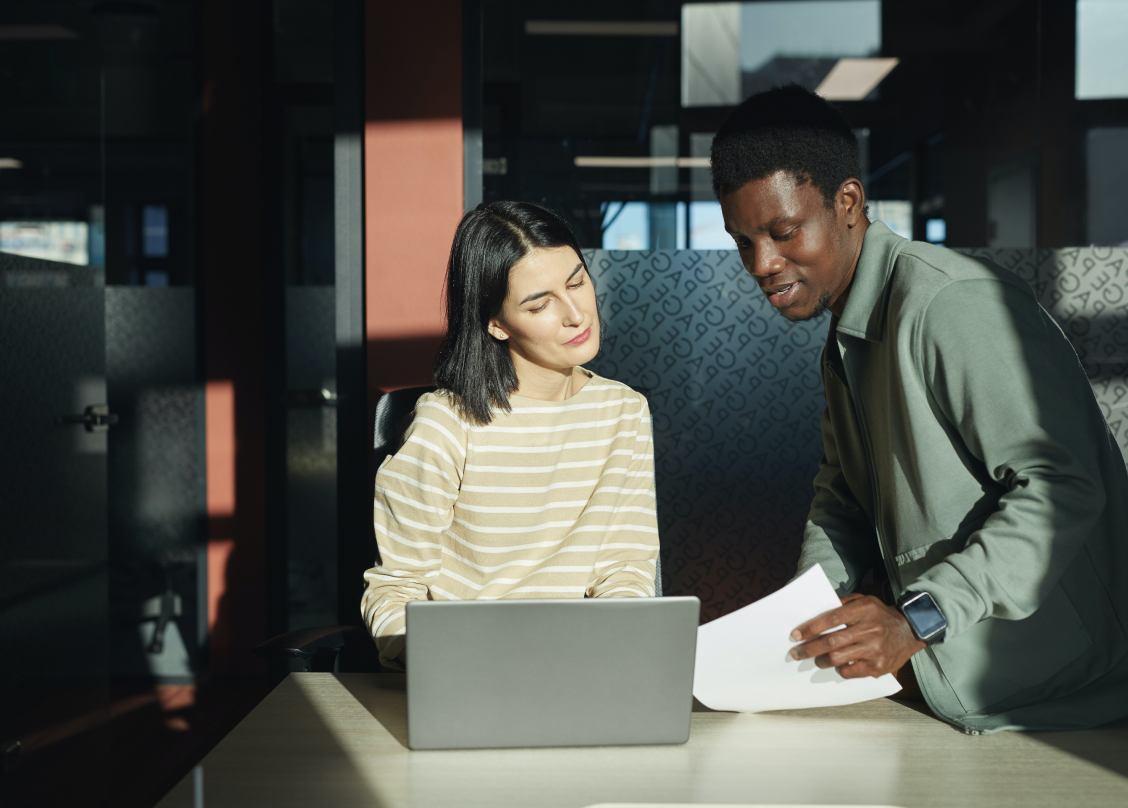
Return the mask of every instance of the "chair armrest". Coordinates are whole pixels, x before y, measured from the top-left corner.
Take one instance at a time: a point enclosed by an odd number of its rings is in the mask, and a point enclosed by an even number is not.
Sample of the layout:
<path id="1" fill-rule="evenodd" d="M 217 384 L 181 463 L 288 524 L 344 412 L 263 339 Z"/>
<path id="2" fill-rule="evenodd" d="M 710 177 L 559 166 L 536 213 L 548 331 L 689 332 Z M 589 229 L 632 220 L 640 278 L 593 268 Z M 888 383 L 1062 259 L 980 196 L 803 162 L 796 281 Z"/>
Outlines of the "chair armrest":
<path id="1" fill-rule="evenodd" d="M 265 656 L 283 656 L 307 658 L 320 654 L 336 655 L 349 641 L 355 641 L 359 638 L 367 638 L 367 635 L 360 626 L 346 625 L 336 625 L 301 629 L 277 635 L 261 643 L 254 649 L 256 653 Z"/>

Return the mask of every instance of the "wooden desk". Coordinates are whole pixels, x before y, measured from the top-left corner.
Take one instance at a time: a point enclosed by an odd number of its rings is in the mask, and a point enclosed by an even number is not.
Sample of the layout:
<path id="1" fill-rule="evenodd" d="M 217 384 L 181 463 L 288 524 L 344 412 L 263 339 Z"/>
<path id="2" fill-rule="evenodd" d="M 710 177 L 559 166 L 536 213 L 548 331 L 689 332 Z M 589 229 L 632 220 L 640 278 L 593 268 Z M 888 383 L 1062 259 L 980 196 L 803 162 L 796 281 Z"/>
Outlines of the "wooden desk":
<path id="1" fill-rule="evenodd" d="M 781 803 L 923 806 L 1128 806 L 1128 727 L 1078 733 L 967 735 L 902 704 L 886 700 L 839 708 L 754 715 L 695 712 L 690 742 L 677 746 L 412 752 L 406 748 L 406 703 L 402 677 L 295 673 L 281 683 L 160 804 L 163 808 L 265 805 L 316 808 L 355 805 L 389 808 L 405 806 L 513 806 L 577 808 L 603 803 L 747 805 Z"/>

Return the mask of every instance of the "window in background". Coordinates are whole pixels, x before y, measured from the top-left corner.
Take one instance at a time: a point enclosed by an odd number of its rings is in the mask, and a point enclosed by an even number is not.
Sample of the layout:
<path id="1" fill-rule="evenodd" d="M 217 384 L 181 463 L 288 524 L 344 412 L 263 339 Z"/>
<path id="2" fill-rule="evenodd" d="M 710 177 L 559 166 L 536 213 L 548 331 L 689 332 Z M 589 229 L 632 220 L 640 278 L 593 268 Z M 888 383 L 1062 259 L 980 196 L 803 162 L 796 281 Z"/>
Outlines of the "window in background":
<path id="1" fill-rule="evenodd" d="M 925 221 L 925 240 L 931 243 L 943 245 L 947 237 L 947 230 L 945 220 L 940 218 L 932 218 Z"/>
<path id="2" fill-rule="evenodd" d="M 145 205 L 142 209 L 142 255 L 147 258 L 163 258 L 168 256 L 169 226 L 168 208 L 163 205 Z"/>
<path id="3" fill-rule="evenodd" d="M 602 231 L 601 248 L 609 250 L 632 250 L 685 249 L 687 242 L 687 206 L 682 203 L 612 202 L 605 205 Z"/>
<path id="4" fill-rule="evenodd" d="M 759 2 L 686 4 L 682 8 L 682 75 L 681 100 L 684 107 L 734 105 L 752 93 L 793 81 L 814 90 L 829 80 L 837 91 L 821 93 L 826 97 L 865 98 L 894 64 L 896 60 L 873 60 L 882 64 L 864 64 L 881 51 L 881 0 L 798 0 L 794 2 Z"/>
<path id="5" fill-rule="evenodd" d="M 603 229 L 602 248 L 610 250 L 636 250 L 649 248 L 650 238 L 648 204 L 644 202 L 613 202 L 606 205 Z"/>
<path id="6" fill-rule="evenodd" d="M 1125 47 L 1125 38 L 1128 33 L 1128 3 L 1123 0 L 1077 0 L 1076 13 L 1076 59 L 1075 96 L 1078 100 L 1128 97 L 1128 51 Z"/>
<path id="7" fill-rule="evenodd" d="M 0 221 L 0 252 L 83 266 L 89 265 L 89 253 L 88 249 L 89 229 L 86 221 Z"/>
<path id="8" fill-rule="evenodd" d="M 913 238 L 912 225 L 912 204 L 906 200 L 869 200 L 868 204 L 871 221 L 882 221 L 895 233 L 907 239 Z"/>
<path id="9" fill-rule="evenodd" d="M 696 201 L 689 204 L 689 249 L 734 249 L 734 241 L 725 229 L 720 206 L 718 202 L 712 201 Z"/>
<path id="10" fill-rule="evenodd" d="M 1101 246 L 1128 246 L 1128 162 L 1128 127 L 1094 128 L 1087 133 L 1086 144 L 1088 230 L 1088 243 Z"/>

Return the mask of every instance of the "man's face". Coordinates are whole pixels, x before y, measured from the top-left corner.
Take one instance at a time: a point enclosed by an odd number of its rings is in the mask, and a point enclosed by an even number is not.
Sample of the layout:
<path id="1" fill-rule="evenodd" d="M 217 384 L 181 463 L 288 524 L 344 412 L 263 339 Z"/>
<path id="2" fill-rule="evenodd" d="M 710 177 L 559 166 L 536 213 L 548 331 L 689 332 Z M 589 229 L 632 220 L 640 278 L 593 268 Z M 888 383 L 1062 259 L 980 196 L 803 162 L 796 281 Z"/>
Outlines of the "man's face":
<path id="1" fill-rule="evenodd" d="M 799 183 L 790 172 L 780 171 L 766 177 L 750 181 L 739 189 L 720 198 L 725 227 L 735 241 L 745 268 L 757 282 L 771 304 L 785 317 L 794 322 L 809 319 L 828 309 L 840 315 L 860 251 L 864 227 L 855 227 L 865 219 L 861 214 L 864 198 L 861 186 L 854 180 L 848 180 L 836 195 L 834 207 L 827 207 L 820 190 L 810 182 Z"/>

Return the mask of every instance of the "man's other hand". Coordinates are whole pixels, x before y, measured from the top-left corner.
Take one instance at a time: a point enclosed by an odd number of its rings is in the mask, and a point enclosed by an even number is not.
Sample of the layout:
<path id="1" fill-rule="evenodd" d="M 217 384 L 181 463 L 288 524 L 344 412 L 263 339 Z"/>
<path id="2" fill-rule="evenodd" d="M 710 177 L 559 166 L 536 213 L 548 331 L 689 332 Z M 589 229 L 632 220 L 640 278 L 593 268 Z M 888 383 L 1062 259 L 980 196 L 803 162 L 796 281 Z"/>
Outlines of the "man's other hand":
<path id="1" fill-rule="evenodd" d="M 850 594 L 842 598 L 842 605 L 801 625 L 792 633 L 791 638 L 800 643 L 790 652 L 794 659 L 814 658 L 816 665 L 822 668 L 834 667 L 845 678 L 875 677 L 899 671 L 914 653 L 926 647 L 925 643 L 916 638 L 902 613 L 873 596 Z M 839 630 L 825 633 L 838 626 L 846 626 Z"/>

